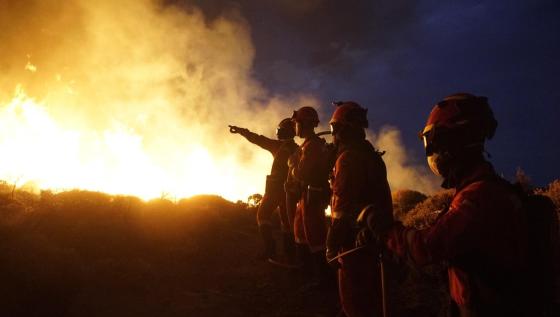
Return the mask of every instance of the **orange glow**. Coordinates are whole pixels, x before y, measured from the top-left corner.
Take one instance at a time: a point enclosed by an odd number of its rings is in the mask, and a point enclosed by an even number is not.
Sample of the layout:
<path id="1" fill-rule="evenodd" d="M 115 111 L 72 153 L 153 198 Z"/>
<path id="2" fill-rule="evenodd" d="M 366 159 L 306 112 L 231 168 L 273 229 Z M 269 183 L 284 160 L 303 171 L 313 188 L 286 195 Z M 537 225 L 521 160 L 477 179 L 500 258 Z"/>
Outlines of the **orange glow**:
<path id="1" fill-rule="evenodd" d="M 3 155 L 0 159 L 0 178 L 21 185 L 31 182 L 39 189 L 65 190 L 74 188 L 100 191 L 113 194 L 129 194 L 148 199 L 164 196 L 168 198 L 179 198 L 206 193 L 219 194 L 228 199 L 245 199 L 250 193 L 259 192 L 264 176 L 262 172 L 247 173 L 246 169 L 236 163 L 235 154 L 219 159 L 214 158 L 205 145 L 193 143 L 175 153 L 151 153 L 144 147 L 143 136 L 135 133 L 132 129 L 117 125 L 110 129 L 97 131 L 63 128 L 51 116 L 45 104 L 27 96 L 21 87 L 17 87 L 14 98 L 8 103 L 0 105 L 0 151 Z M 175 155 L 174 164 L 160 165 L 156 162 L 160 155 Z M 269 164 L 266 156 L 261 158 L 261 167 Z M 230 137 L 227 132 L 224 127 L 224 137 Z"/>
<path id="2" fill-rule="evenodd" d="M 249 195 L 263 192 L 265 176 L 270 168 L 273 156 L 238 136 L 229 134 L 228 124 L 243 126 L 263 135 L 274 135 L 276 124 L 302 102 L 313 105 L 313 97 L 294 96 L 287 99 L 272 95 L 251 77 L 254 50 L 248 26 L 243 19 L 233 15 L 208 21 L 198 9 L 186 10 L 155 0 L 101 0 L 93 2 L 84 0 L 45 0 L 24 5 L 8 6 L 0 12 L 3 48 L 0 53 L 0 180 L 28 188 L 60 190 L 81 189 L 100 191 L 112 194 L 131 194 L 147 199 L 163 196 L 174 200 L 198 194 L 216 194 L 230 200 L 246 200 Z"/>
<path id="3" fill-rule="evenodd" d="M 323 125 L 317 131 L 326 130 L 331 107 L 322 112 L 315 97 L 295 92 L 286 96 L 274 95 L 252 77 L 255 50 L 251 41 L 250 25 L 234 11 L 209 21 L 198 9 L 187 10 L 158 0 L 65 0 L 43 0 L 7 6 L 0 11 L 2 26 L 2 47 L 0 57 L 0 179 L 21 186 L 55 190 L 84 189 L 117 194 L 131 194 L 147 199 L 164 196 L 173 200 L 198 194 L 216 194 L 230 200 L 246 200 L 249 195 L 263 192 L 265 176 L 270 170 L 272 155 L 227 130 L 229 124 L 245 127 L 257 133 L 272 137 L 281 119 L 291 116 L 293 110 L 305 105 L 319 108 Z M 433 183 L 409 165 L 397 131 L 390 128 L 371 138 L 379 149 L 387 150 L 386 160 L 392 188 L 431 188 Z"/>

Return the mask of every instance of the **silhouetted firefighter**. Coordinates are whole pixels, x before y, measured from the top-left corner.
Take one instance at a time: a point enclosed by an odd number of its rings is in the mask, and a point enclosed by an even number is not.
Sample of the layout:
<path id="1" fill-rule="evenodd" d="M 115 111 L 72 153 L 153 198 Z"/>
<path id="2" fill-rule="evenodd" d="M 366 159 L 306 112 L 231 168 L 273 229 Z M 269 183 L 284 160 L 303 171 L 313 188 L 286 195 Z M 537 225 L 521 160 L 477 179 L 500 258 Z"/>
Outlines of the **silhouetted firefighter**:
<path id="1" fill-rule="evenodd" d="M 381 316 L 383 307 L 382 302 L 381 279 L 379 271 L 371 269 L 376 266 L 377 256 L 380 252 L 377 246 L 363 248 L 345 256 L 336 257 L 354 248 L 358 228 L 356 220 L 361 210 L 368 205 L 373 204 L 377 206 L 384 216 L 392 220 L 392 202 L 385 164 L 380 153 L 365 138 L 365 130 L 368 126 L 367 111 L 355 102 L 339 102 L 330 122 L 334 143 L 337 149 L 337 157 L 331 178 L 332 194 L 331 204 L 332 212 L 332 219 L 327 238 L 327 258 L 338 270 L 339 295 L 344 314 L 349 317 L 360 316 Z"/>
<path id="2" fill-rule="evenodd" d="M 449 289 L 452 300 L 450 316 L 551 316 L 547 302 L 552 285 L 548 282 L 553 280 L 552 261 L 552 249 L 547 241 L 558 232 L 552 232 L 554 211 L 550 211 L 551 202 L 542 204 L 543 196 L 534 197 L 516 192 L 512 185 L 498 176 L 491 165 L 484 157 L 485 140 L 493 137 L 497 124 L 486 97 L 478 97 L 470 94 L 458 93 L 447 97 L 434 107 L 420 136 L 424 143 L 428 164 L 432 171 L 444 179 L 442 186 L 456 190 L 450 206 L 444 211 L 430 228 L 419 230 L 405 227 L 388 219 L 384 208 L 374 204 L 364 209 L 359 217 L 365 220 L 372 235 L 385 241 L 389 250 L 420 265 L 443 260 L 448 264 Z M 544 222 L 532 221 L 544 217 Z M 536 236 L 543 232 L 542 239 Z"/>
<path id="3" fill-rule="evenodd" d="M 276 250 L 276 245 L 272 231 L 272 217 L 275 210 L 279 208 L 280 217 L 282 225 L 283 235 L 283 244 L 285 253 L 290 255 L 294 253 L 294 247 L 293 236 L 291 226 L 292 221 L 289 217 L 286 211 L 286 204 L 284 186 L 288 171 L 287 160 L 298 149 L 298 145 L 294 142 L 295 130 L 294 124 L 289 117 L 279 123 L 277 128 L 276 135 L 278 140 L 271 139 L 264 136 L 255 134 L 247 129 L 234 126 L 229 126 L 231 134 L 232 133 L 241 135 L 251 142 L 270 152 L 274 158 L 270 173 L 266 178 L 265 192 L 258 209 L 257 214 L 257 221 L 264 246 L 259 258 L 263 260 L 269 259 L 275 256 Z"/>
<path id="4" fill-rule="evenodd" d="M 324 139 L 320 138 L 314 131 L 319 122 L 318 115 L 315 109 L 311 107 L 302 107 L 293 113 L 292 119 L 295 123 L 296 135 L 304 140 L 298 151 L 289 160 L 290 171 L 286 185 L 288 203 L 293 209 L 295 197 L 297 197 L 297 207 L 294 219 L 294 233 L 299 259 L 303 265 L 304 271 L 312 272 L 314 277 L 320 282 L 327 282 L 329 277 L 329 269 L 324 256 L 326 247 L 326 227 L 325 210 L 328 205 L 330 194 L 328 179 L 330 165 L 328 148 Z"/>

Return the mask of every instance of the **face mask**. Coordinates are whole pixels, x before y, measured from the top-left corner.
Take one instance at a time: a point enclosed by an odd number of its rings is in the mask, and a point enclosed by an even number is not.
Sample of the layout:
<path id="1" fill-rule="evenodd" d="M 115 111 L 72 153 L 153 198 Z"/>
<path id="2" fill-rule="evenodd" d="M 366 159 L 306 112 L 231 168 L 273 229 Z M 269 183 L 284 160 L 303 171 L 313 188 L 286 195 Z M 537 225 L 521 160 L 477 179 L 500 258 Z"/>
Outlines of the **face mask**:
<path id="1" fill-rule="evenodd" d="M 434 153 L 427 157 L 428 164 L 433 173 L 446 179 L 449 175 L 452 157 L 447 153 Z"/>
<path id="2" fill-rule="evenodd" d="M 303 138 L 304 136 L 304 128 L 305 130 L 304 124 L 301 123 L 296 121 L 295 126 L 295 130 L 296 134 L 298 137 Z"/>
<path id="3" fill-rule="evenodd" d="M 279 127 L 276 131 L 276 135 L 278 140 L 287 140 L 293 138 L 293 134 L 292 134 L 288 131 Z"/>
<path id="4" fill-rule="evenodd" d="M 345 144 L 345 145 L 349 144 L 365 139 L 365 133 L 363 128 L 354 126 L 347 126 L 349 125 L 344 126 L 342 125 L 334 127 L 331 124 L 331 128 L 333 139 L 333 143 L 336 145 Z"/>

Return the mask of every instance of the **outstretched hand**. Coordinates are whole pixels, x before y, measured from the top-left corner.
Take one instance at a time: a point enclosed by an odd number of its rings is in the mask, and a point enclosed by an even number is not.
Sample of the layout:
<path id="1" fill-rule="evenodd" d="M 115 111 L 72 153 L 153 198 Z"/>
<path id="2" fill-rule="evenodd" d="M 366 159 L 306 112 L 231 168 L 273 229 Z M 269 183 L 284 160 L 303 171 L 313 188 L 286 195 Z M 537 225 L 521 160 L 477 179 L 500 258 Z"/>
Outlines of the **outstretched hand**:
<path id="1" fill-rule="evenodd" d="M 230 133 L 237 134 L 242 134 L 248 131 L 248 129 L 239 127 L 237 126 L 232 125 L 228 125 Z"/>

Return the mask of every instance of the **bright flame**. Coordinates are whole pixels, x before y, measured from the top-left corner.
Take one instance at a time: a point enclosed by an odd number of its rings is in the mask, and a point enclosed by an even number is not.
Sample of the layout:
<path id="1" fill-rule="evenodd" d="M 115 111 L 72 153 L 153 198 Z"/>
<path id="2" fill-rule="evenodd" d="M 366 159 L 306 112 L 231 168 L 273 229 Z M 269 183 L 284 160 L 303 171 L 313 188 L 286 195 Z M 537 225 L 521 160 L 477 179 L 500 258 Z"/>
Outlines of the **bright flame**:
<path id="1" fill-rule="evenodd" d="M 145 199 L 162 196 L 178 198 L 204 193 L 221 195 L 230 200 L 245 199 L 250 195 L 263 192 L 265 176 L 272 161 L 271 155 L 228 131 L 227 124 L 243 126 L 261 134 L 272 136 L 278 122 L 303 105 L 319 107 L 317 98 L 297 92 L 284 96 L 274 95 L 253 78 L 254 49 L 249 24 L 233 6 L 218 17 L 208 18 L 197 8 L 188 6 L 189 1 L 139 0 L 40 0 L 0 1 L 0 143 L 0 179 L 19 185 L 34 183 L 40 188 L 59 190 L 76 188 L 141 196 Z M 372 139 L 377 147 L 388 152 L 385 158 L 392 188 L 415 188 L 427 192 L 437 186 L 421 168 L 409 161 L 410 154 L 403 148 L 397 129 L 384 129 Z M 332 109 L 329 105 L 320 118 L 325 124 Z M 14 95 L 13 90 L 19 83 L 19 87 Z"/>
<path id="2" fill-rule="evenodd" d="M 29 62 L 25 65 L 25 68 L 24 69 L 29 71 L 33 73 L 35 73 L 37 71 L 37 67 Z"/>
<path id="3" fill-rule="evenodd" d="M 14 97 L 8 104 L 0 106 L 0 178 L 20 185 L 31 182 L 41 189 L 65 190 L 74 188 L 101 191 L 113 194 L 129 194 L 148 199 L 162 196 L 178 198 L 207 193 L 217 193 L 229 199 L 243 199 L 252 191 L 259 191 L 258 186 L 262 185 L 263 175 L 247 174 L 243 175 L 233 158 L 215 159 L 203 144 L 191 144 L 182 151 L 175 153 L 178 164 L 162 166 L 155 162 L 157 158 L 144 147 L 143 138 L 132 130 L 117 124 L 112 128 L 101 131 L 73 130 L 60 127 L 49 113 L 44 103 L 38 102 L 26 95 L 22 88 L 18 86 Z M 268 164 L 265 158 L 263 165 Z"/>
<path id="4" fill-rule="evenodd" d="M 238 136 L 228 133 L 227 124 L 243 126 L 263 135 L 273 135 L 278 122 L 302 104 L 316 106 L 315 98 L 297 94 L 287 97 L 273 96 L 252 77 L 252 65 L 255 53 L 248 24 L 235 10 L 209 21 L 197 8 L 186 8 L 158 0 L 65 0 L 21 0 L 0 9 L 2 50 L 0 57 L 0 179 L 20 186 L 30 182 L 42 189 L 64 190 L 76 188 L 112 193 L 136 195 L 146 199 L 163 196 L 177 199 L 198 194 L 216 194 L 231 200 L 245 200 L 250 195 L 263 192 L 265 176 L 270 168 L 273 156 Z"/>

